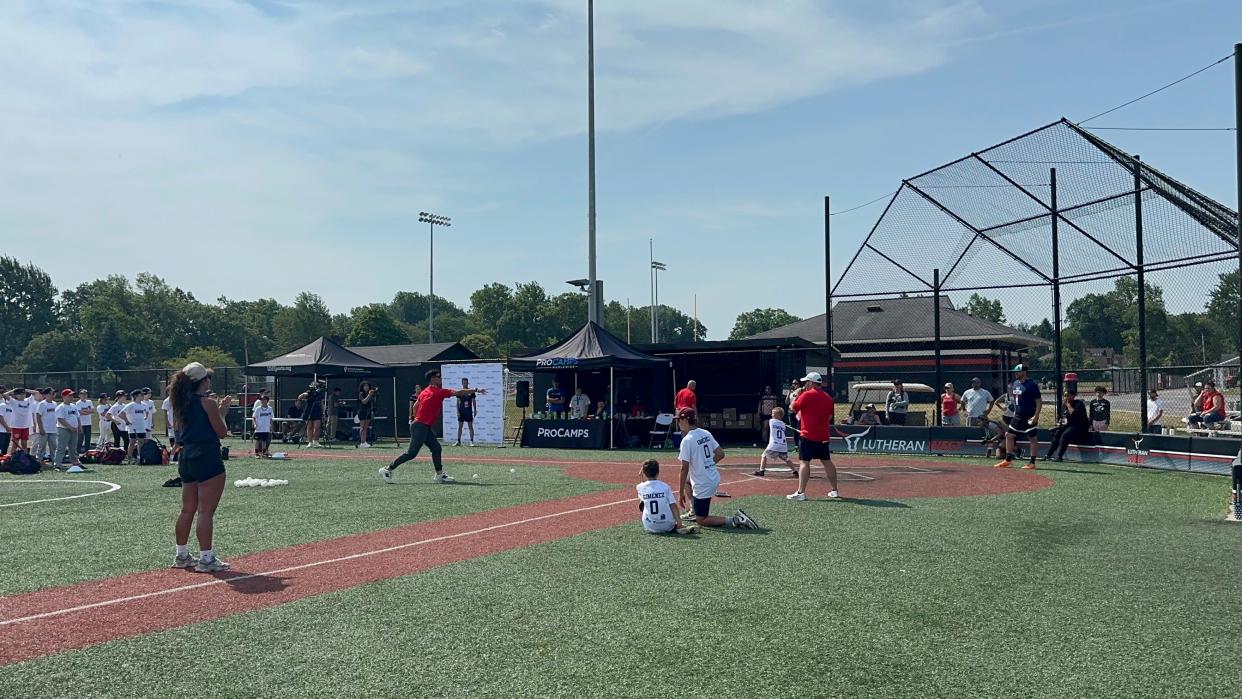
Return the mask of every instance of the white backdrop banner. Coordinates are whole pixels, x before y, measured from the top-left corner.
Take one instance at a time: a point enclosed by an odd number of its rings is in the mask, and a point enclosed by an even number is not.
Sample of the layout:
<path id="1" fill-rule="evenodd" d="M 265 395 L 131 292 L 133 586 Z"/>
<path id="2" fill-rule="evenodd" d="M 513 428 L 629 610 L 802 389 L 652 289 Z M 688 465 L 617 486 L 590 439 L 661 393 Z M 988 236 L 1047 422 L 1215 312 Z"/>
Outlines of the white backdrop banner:
<path id="1" fill-rule="evenodd" d="M 489 363 L 445 364 L 441 366 L 443 387 L 453 390 L 460 390 L 462 377 L 468 379 L 470 387 L 487 389 L 487 395 L 476 395 L 474 421 L 475 441 L 484 444 L 503 444 L 503 428 L 504 374 L 502 362 Z M 445 400 L 443 415 L 443 434 L 446 442 L 455 441 L 458 426 L 456 399 Z M 463 432 L 463 440 L 469 440 L 469 429 L 467 426 Z"/>

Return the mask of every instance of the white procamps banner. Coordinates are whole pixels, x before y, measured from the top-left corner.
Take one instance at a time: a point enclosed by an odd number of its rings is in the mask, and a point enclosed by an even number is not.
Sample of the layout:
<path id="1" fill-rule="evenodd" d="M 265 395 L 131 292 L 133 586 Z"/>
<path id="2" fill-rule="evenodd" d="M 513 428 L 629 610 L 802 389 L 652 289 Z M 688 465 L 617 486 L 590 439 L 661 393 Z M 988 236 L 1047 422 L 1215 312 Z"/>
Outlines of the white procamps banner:
<path id="1" fill-rule="evenodd" d="M 445 364 L 441 366 L 443 387 L 453 390 L 460 390 L 462 377 L 468 379 L 470 387 L 487 389 L 487 395 L 476 395 L 474 419 L 475 441 L 482 444 L 503 444 L 503 417 L 504 379 L 503 364 L 498 362 L 491 363 Z M 445 400 L 443 415 L 443 430 L 444 440 L 450 443 L 456 440 L 458 425 L 456 399 Z M 469 439 L 469 428 L 465 426 L 462 437 L 464 443 Z"/>

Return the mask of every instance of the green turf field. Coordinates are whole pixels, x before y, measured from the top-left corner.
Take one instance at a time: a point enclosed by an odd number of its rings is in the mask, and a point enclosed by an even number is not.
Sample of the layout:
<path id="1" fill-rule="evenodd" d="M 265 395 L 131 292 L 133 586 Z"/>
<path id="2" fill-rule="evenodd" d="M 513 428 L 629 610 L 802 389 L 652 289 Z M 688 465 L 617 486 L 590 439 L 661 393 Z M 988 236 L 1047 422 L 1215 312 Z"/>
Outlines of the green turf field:
<path id="1" fill-rule="evenodd" d="M 137 637 L 0 668 L 5 696 L 338 696 L 810 697 L 1238 697 L 1242 651 L 1242 526 L 1223 523 L 1226 482 L 1222 478 L 1064 463 L 1043 472 L 1056 485 L 1034 492 L 986 497 L 799 504 L 763 495 L 736 500 L 764 524 L 761 532 L 711 531 L 686 539 L 645 535 L 636 522 L 167 632 Z M 369 463 L 322 460 L 258 465 L 241 458 L 230 463 L 230 479 L 252 475 L 290 479 L 286 489 L 228 489 L 219 516 L 218 550 L 225 556 L 615 487 L 566 477 L 554 468 L 487 463 L 448 467 L 458 478 L 480 474 L 478 487 L 438 487 L 428 482 L 425 462 L 402 467 L 410 486 L 382 487 Z M 166 565 L 176 491 L 159 488 L 167 468 L 110 467 L 88 477 L 122 484 L 118 493 L 0 510 L 0 595 Z M 451 455 L 566 458 L 566 452 L 449 449 Z M 644 453 L 587 453 L 580 458 L 642 461 Z M 59 484 L 36 484 L 39 498 L 74 492 Z M 6 475 L 0 481 L 0 504 L 17 501 Z"/>

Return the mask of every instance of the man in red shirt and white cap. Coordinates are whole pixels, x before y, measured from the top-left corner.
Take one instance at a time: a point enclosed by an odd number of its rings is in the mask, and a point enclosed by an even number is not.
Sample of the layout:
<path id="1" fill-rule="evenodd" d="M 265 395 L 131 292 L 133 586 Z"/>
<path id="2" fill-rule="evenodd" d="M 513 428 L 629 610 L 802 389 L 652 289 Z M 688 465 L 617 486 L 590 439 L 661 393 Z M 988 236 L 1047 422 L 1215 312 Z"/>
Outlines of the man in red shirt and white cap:
<path id="1" fill-rule="evenodd" d="M 451 483 L 455 480 L 444 473 L 441 457 L 442 449 L 432 427 L 440 419 L 443 407 L 443 401 L 449 397 L 457 397 L 461 398 L 487 394 L 486 388 L 465 388 L 456 391 L 443 388 L 440 370 L 431 370 L 426 373 L 427 386 L 417 397 L 414 422 L 410 426 L 411 440 L 407 451 L 401 455 L 389 466 L 379 470 L 379 474 L 385 483 L 393 483 L 392 471 L 402 464 L 416 457 L 422 447 L 426 445 L 431 453 L 435 474 L 434 480 L 439 483 Z"/>
<path id="2" fill-rule="evenodd" d="M 798 396 L 791 407 L 792 411 L 799 414 L 800 433 L 802 438 L 799 444 L 799 455 L 800 465 L 798 489 L 786 498 L 796 501 L 804 501 L 808 499 L 806 491 L 809 484 L 811 461 L 818 459 L 824 467 L 829 485 L 828 499 L 836 499 L 840 497 L 837 487 L 837 475 L 835 467 L 831 460 L 830 443 L 830 427 L 835 413 L 835 400 L 821 388 L 824 378 L 817 372 L 809 372 L 802 380 L 804 389 Z"/>

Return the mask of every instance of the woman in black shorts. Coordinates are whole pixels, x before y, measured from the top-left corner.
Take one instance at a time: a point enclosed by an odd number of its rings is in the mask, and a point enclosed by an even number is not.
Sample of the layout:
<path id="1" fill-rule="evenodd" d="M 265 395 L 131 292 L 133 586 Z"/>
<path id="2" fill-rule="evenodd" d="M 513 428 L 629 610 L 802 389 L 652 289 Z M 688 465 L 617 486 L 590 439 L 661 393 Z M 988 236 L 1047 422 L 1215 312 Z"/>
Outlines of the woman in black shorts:
<path id="1" fill-rule="evenodd" d="M 214 516 L 225 486 L 225 469 L 221 456 L 220 438 L 226 435 L 228 430 L 221 416 L 221 402 L 205 395 L 210 391 L 212 371 L 195 361 L 174 374 L 168 387 L 178 440 L 182 448 L 178 468 L 182 483 L 182 505 L 175 527 L 176 556 L 172 568 L 195 569 L 199 572 L 220 572 L 228 569 L 229 565 L 214 556 L 213 543 Z M 200 558 L 193 558 L 188 551 L 188 537 L 197 514 L 196 534 L 200 549 Z"/>
<path id="2" fill-rule="evenodd" d="M 376 389 L 364 380 L 359 386 L 358 393 L 359 404 L 356 416 L 359 422 L 359 448 L 371 448 L 368 440 L 369 430 L 374 414 L 374 404 Z"/>

